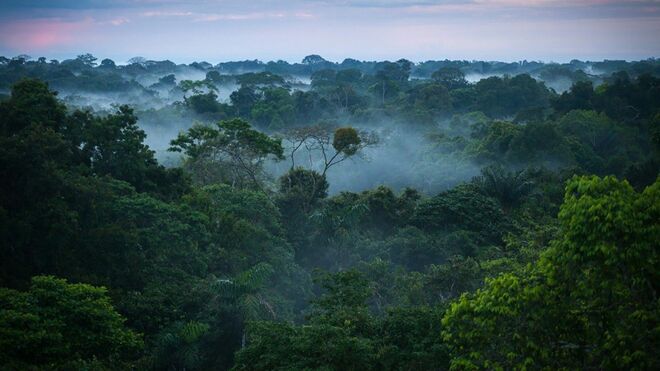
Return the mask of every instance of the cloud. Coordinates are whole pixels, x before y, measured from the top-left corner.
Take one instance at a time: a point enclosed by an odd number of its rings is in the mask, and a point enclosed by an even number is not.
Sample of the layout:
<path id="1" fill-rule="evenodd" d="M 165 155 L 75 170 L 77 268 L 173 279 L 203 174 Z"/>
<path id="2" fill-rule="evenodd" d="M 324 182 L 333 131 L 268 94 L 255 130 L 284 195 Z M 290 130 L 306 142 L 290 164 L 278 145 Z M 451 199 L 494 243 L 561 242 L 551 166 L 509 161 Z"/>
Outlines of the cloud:
<path id="1" fill-rule="evenodd" d="M 276 19 L 294 18 L 301 19 L 308 19 L 316 17 L 312 13 L 306 12 L 297 12 L 293 13 L 281 12 L 258 12 L 254 13 L 232 14 L 211 14 L 199 15 L 195 17 L 195 21 L 203 22 L 226 21 L 244 21 L 253 20 Z"/>
<path id="2" fill-rule="evenodd" d="M 140 15 L 147 17 L 187 17 L 192 16 L 195 14 L 194 13 L 187 11 L 146 11 L 148 12 L 144 12 Z"/>
<path id="3" fill-rule="evenodd" d="M 125 17 L 118 17 L 105 21 L 101 21 L 97 22 L 98 24 L 103 25 L 121 26 L 122 25 L 130 22 L 130 19 L 129 19 Z"/>
<path id="4" fill-rule="evenodd" d="M 74 22 L 63 21 L 59 19 L 22 20 L 3 23 L 0 27 L 0 44 L 14 49 L 25 50 L 41 50 L 64 44 L 73 43 L 79 40 L 79 36 L 83 31 L 92 27 L 95 23 L 92 18 L 87 18 L 83 20 Z"/>
<path id="5" fill-rule="evenodd" d="M 200 3 L 205 3 L 208 1 L 200 0 L 185 1 L 181 0 L 2 0 L 0 3 L 0 9 L 75 9 L 82 10 L 105 9 L 151 7 L 156 7 L 165 6 L 173 4 Z"/>
<path id="6" fill-rule="evenodd" d="M 340 60 L 346 57 L 370 59 L 407 57 L 413 59 L 457 58 L 528 59 L 587 57 L 617 57 L 634 58 L 659 56 L 660 44 L 656 36 L 660 27 L 660 2 L 648 0 L 617 1 L 609 0 L 450 0 L 439 1 L 413 0 L 292 0 L 285 2 L 266 0 L 125 0 L 111 1 L 89 0 L 20 0 L 0 0 L 0 54 L 13 52 L 38 53 L 47 49 L 67 58 L 69 52 L 87 51 L 122 58 L 137 54 L 146 55 L 153 59 L 179 57 L 189 59 L 267 58 L 296 60 L 313 52 Z M 218 47 L 210 49 L 208 35 L 214 35 L 212 43 Z"/>

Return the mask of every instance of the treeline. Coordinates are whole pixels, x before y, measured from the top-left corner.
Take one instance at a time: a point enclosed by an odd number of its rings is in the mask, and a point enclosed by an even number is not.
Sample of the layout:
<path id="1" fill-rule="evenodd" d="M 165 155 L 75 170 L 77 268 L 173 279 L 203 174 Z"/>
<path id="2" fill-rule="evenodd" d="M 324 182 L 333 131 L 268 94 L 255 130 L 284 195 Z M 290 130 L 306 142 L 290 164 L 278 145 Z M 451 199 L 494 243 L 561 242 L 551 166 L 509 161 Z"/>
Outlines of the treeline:
<path id="1" fill-rule="evenodd" d="M 493 78 L 469 85 L 456 70 L 440 70 L 430 82 L 412 83 L 405 62 L 372 76 L 349 72 L 317 72 L 312 78 L 312 92 L 282 91 L 276 75 L 256 74 L 245 77 L 237 94 L 262 91 L 254 106 L 232 97 L 231 111 L 206 112 L 216 124 L 194 126 L 171 140 L 170 150 L 183 153 L 183 166 L 169 169 L 158 164 L 132 109 L 123 105 L 107 115 L 67 108 L 43 81 L 18 81 L 0 105 L 0 358 L 5 369 L 450 369 L 658 369 L 658 255 L 659 223 L 660 87 L 655 77 L 618 74 L 598 89 L 585 82 L 558 96 L 528 76 Z M 329 198 L 327 174 L 342 171 L 342 163 L 379 143 L 370 133 L 312 116 L 308 122 L 281 114 L 292 96 L 339 94 L 346 80 L 358 96 L 370 94 L 368 107 L 410 118 L 409 111 L 421 111 L 433 120 L 442 115 L 423 104 L 466 104 L 428 134 L 435 144 L 428 152 L 430 167 L 448 153 L 483 167 L 480 176 L 431 196 L 409 188 L 398 193 L 384 186 L 358 193 L 343 192 Z M 263 169 L 268 160 L 292 162 L 288 172 L 275 181 Z M 183 105 L 214 92 L 207 85 L 192 84 Z M 279 117 L 285 136 L 255 129 L 272 126 L 275 119 L 258 121 L 262 117 Z M 323 155 L 318 167 L 296 160 L 296 153 Z M 347 92 L 337 105 L 356 117 Z M 280 97 L 266 105 L 267 94 Z"/>
<path id="2" fill-rule="evenodd" d="M 547 63 L 531 61 L 514 62 L 441 60 L 414 63 L 405 59 L 394 61 L 360 61 L 349 58 L 340 63 L 328 61 L 317 55 L 306 56 L 300 63 L 290 63 L 282 60 L 266 62 L 254 60 L 223 62 L 214 65 L 208 62 L 195 62 L 188 64 L 177 64 L 168 60 L 156 61 L 138 57 L 132 58 L 124 65 L 107 58 L 100 60 L 88 53 L 74 58 L 60 61 L 56 59 L 48 60 L 44 57 L 34 58 L 24 55 L 8 58 L 0 55 L 0 90 L 8 89 L 12 84 L 23 78 L 37 78 L 46 81 L 55 89 L 91 92 L 126 91 L 141 89 L 146 93 L 157 95 L 161 86 L 157 80 L 165 77 L 162 83 L 167 84 L 170 78 L 165 78 L 172 74 L 198 76 L 211 72 L 226 76 L 239 76 L 252 73 L 265 73 L 283 76 L 289 81 L 301 84 L 300 80 L 322 71 L 339 71 L 353 70 L 365 75 L 375 76 L 381 71 L 388 71 L 399 65 L 409 65 L 411 77 L 415 79 L 430 79 L 438 69 L 456 70 L 477 80 L 483 77 L 528 74 L 543 81 L 562 81 L 569 84 L 580 81 L 598 81 L 616 72 L 625 72 L 634 77 L 644 74 L 660 75 L 660 65 L 656 59 L 629 62 L 620 60 L 588 61 L 573 60 L 569 63 Z"/>

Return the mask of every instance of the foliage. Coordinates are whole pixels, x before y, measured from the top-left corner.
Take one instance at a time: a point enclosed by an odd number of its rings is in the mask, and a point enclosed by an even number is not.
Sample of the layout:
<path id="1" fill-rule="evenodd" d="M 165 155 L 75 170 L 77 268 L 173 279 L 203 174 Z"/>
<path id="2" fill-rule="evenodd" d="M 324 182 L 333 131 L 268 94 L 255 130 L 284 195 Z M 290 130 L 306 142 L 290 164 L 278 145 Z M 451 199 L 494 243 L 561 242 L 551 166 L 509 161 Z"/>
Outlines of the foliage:
<path id="1" fill-rule="evenodd" d="M 198 369 L 202 359 L 199 340 L 208 331 L 209 327 L 207 324 L 191 321 L 186 323 L 179 322 L 172 325 L 170 329 L 160 335 L 157 341 L 157 349 L 155 352 L 155 362 L 153 366 L 158 369 Z"/>
<path id="2" fill-rule="evenodd" d="M 138 58 L 123 66 L 85 54 L 62 62 L 24 56 L 0 61 L 0 99 L 0 304 L 0 362 L 8 369 L 452 369 L 657 369 L 658 327 L 657 274 L 659 129 L 658 61 L 573 62 L 564 64 L 439 61 L 360 62 L 351 58 L 337 64 L 312 54 L 301 63 L 247 61 L 182 65 Z M 171 150 L 183 153 L 181 165 L 176 155 L 161 166 L 145 132 L 168 133 L 193 120 L 218 123 L 193 125 L 171 142 Z M 361 180 L 373 176 L 358 166 L 334 166 L 360 157 L 372 161 L 396 181 L 362 190 Z M 342 192 L 331 179 L 349 179 L 358 192 Z M 558 95 L 561 80 L 575 82 L 571 89 Z M 465 75 L 494 76 L 469 84 Z M 64 91 L 66 106 L 49 87 Z M 197 76 L 202 79 L 177 81 L 177 76 Z M 587 67 L 603 74 L 586 75 Z"/>
<path id="3" fill-rule="evenodd" d="M 480 193 L 475 187 L 468 185 L 463 185 L 442 193 L 421 203 L 418 207 L 412 220 L 412 224 L 426 231 L 443 231 L 466 230 L 477 233 L 480 242 L 487 242 L 496 243 L 500 242 L 503 234 L 507 227 L 507 220 L 500 206 L 496 200 Z"/>
<path id="4" fill-rule="evenodd" d="M 28 291 L 22 292 L 4 288 L 0 288 L 0 361 L 7 369 L 70 369 L 74 368 L 115 369 L 131 367 L 142 345 L 142 340 L 136 333 L 124 327 L 124 319 L 114 309 L 107 295 L 106 289 L 85 284 L 69 284 L 66 280 L 48 276 L 34 276 Z"/>
<path id="5" fill-rule="evenodd" d="M 531 193 L 533 189 L 533 184 L 529 179 L 529 175 L 524 171 L 508 172 L 499 166 L 490 166 L 482 169 L 481 176 L 475 178 L 473 181 L 483 193 L 498 200 L 505 210 L 507 210 L 518 205 L 521 201 Z"/>
<path id="6" fill-rule="evenodd" d="M 270 155 L 278 159 L 283 157 L 283 151 L 280 140 L 274 139 L 252 128 L 247 122 L 239 119 L 218 122 L 215 127 L 196 125 L 189 129 L 187 133 L 182 133 L 175 139 L 171 141 L 170 151 L 182 152 L 189 157 L 188 169 L 193 172 L 193 179 L 202 184 L 225 182 L 238 187 L 246 187 L 250 185 L 257 187 L 261 187 L 262 169 L 263 163 Z M 220 175 L 215 168 L 220 168 Z"/>
<path id="7" fill-rule="evenodd" d="M 567 185 L 564 204 L 559 215 L 563 231 L 537 263 L 519 274 L 508 273 L 488 281 L 486 287 L 473 295 L 464 294 L 450 309 L 443 320 L 446 329 L 442 335 L 452 348 L 452 368 L 543 368 L 562 369 L 585 368 L 618 368 L 653 369 L 659 365 L 653 349 L 658 344 L 657 327 L 658 302 L 656 289 L 658 257 L 655 245 L 658 232 L 658 181 L 641 193 L 635 193 L 627 183 L 611 178 L 575 177 Z"/>

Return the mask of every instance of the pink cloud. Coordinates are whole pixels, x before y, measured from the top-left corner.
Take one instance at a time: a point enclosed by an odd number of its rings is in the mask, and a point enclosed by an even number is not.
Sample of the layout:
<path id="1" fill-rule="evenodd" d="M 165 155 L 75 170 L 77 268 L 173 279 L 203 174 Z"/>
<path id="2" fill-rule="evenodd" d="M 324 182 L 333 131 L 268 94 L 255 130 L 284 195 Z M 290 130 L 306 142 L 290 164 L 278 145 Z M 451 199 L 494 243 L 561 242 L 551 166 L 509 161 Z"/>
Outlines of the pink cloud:
<path id="1" fill-rule="evenodd" d="M 74 42 L 81 31 L 88 29 L 93 23 L 92 19 L 88 18 L 81 21 L 68 22 L 57 19 L 32 19 L 13 21 L 0 25 L 0 44 L 14 49 L 21 49 L 38 50 L 47 49 L 51 47 Z"/>

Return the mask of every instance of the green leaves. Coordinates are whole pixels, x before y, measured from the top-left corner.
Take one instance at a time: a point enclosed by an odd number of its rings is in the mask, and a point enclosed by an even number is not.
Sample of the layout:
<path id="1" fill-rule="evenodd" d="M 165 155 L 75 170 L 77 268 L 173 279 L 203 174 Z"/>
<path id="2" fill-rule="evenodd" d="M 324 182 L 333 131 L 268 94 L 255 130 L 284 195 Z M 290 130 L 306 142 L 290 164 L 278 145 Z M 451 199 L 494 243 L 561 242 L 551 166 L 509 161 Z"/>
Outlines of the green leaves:
<path id="1" fill-rule="evenodd" d="M 425 200 L 419 204 L 412 220 L 412 224 L 428 232 L 434 232 L 462 230 L 467 230 L 477 233 L 479 242 L 499 244 L 506 229 L 510 227 L 509 222 L 498 203 L 493 199 L 482 194 L 472 185 L 460 185 L 451 190 L 443 192 L 432 198 Z"/>
<path id="2" fill-rule="evenodd" d="M 248 345 L 236 354 L 235 370 L 288 369 L 367 370 L 388 369 L 446 369 L 448 365 L 447 350 L 443 345 L 440 335 L 441 325 L 440 320 L 444 311 L 442 307 L 401 308 L 388 310 L 382 318 L 376 317 L 368 310 L 367 303 L 374 294 L 369 282 L 360 272 L 351 270 L 319 276 L 319 282 L 326 291 L 313 305 L 308 324 L 300 326 L 276 322 L 251 322 L 248 328 Z"/>
<path id="3" fill-rule="evenodd" d="M 185 133 L 180 133 L 178 137 L 171 141 L 169 151 L 184 152 L 189 158 L 187 165 L 188 170 L 192 172 L 193 179 L 202 184 L 225 182 L 234 186 L 245 187 L 249 185 L 259 188 L 263 177 L 262 166 L 267 157 L 271 156 L 277 159 L 283 159 L 283 150 L 280 139 L 274 139 L 252 128 L 247 122 L 240 119 L 234 119 L 218 122 L 215 127 L 195 125 Z M 220 168 L 225 170 L 218 172 L 213 168 Z"/>
<path id="4" fill-rule="evenodd" d="M 65 280 L 47 276 L 33 277 L 29 292 L 20 292 L 4 288 L 0 289 L 0 362 L 6 367 L 19 369 L 46 368 L 65 368 L 83 364 L 102 368 L 129 367 L 142 345 L 140 337 L 123 326 L 124 319 L 115 311 L 107 296 L 105 288 L 82 284 L 70 284 Z"/>
<path id="5" fill-rule="evenodd" d="M 12 86 L 11 97 L 7 102 L 0 103 L 0 133 L 7 136 L 14 134 L 32 125 L 38 125 L 58 131 L 63 125 L 66 117 L 66 108 L 56 97 L 56 93 L 50 90 L 47 84 L 41 81 L 32 79 L 24 79 Z"/>
<path id="6" fill-rule="evenodd" d="M 481 176 L 474 178 L 473 183 L 477 184 L 481 191 L 485 194 L 499 200 L 505 210 L 507 210 L 518 205 L 526 197 L 532 193 L 534 183 L 529 179 L 529 175 L 524 171 L 519 171 L 509 172 L 500 166 L 489 166 L 481 170 Z"/>
<path id="7" fill-rule="evenodd" d="M 562 232 L 536 264 L 516 274 L 506 273 L 486 282 L 486 287 L 472 295 L 465 294 L 453 304 L 443 320 L 446 329 L 442 335 L 452 348 L 452 367 L 458 369 L 471 367 L 512 369 L 521 368 L 542 368 L 655 369 L 659 365 L 654 349 L 660 340 L 657 329 L 658 307 L 656 283 L 659 277 L 657 240 L 659 232 L 660 180 L 640 194 L 635 192 L 628 183 L 611 177 L 602 178 L 592 177 L 573 177 L 566 187 L 565 201 L 559 215 Z"/>
<path id="8" fill-rule="evenodd" d="M 262 289 L 266 284 L 268 280 L 274 272 L 272 267 L 266 263 L 259 263 L 250 269 L 243 272 L 238 275 L 233 279 L 218 279 L 215 283 L 215 287 L 220 297 L 226 298 L 230 300 L 238 300 L 241 296 L 255 293 Z"/>
<path id="9" fill-rule="evenodd" d="M 349 156 L 355 154 L 358 149 L 361 142 L 361 139 L 358 133 L 354 128 L 351 127 L 337 128 L 334 133 L 332 145 L 337 152 L 341 152 Z"/>
<path id="10" fill-rule="evenodd" d="M 209 325 L 195 321 L 179 322 L 175 323 L 164 332 L 160 334 L 156 342 L 154 366 L 160 369 L 198 369 L 202 361 L 201 340 L 209 330 Z"/>

